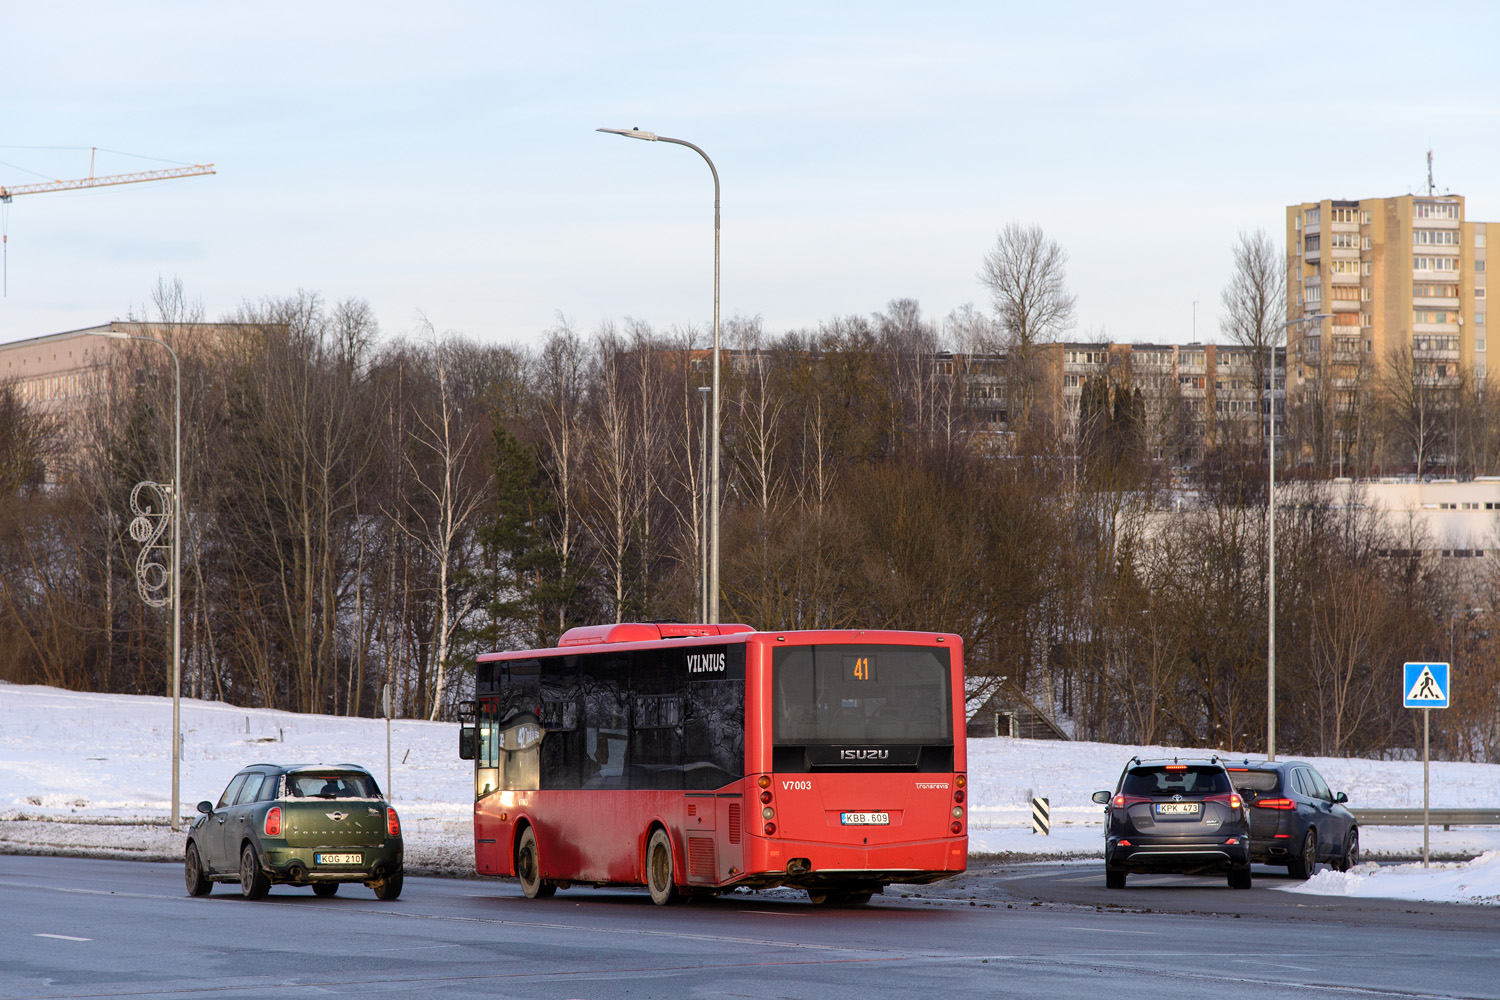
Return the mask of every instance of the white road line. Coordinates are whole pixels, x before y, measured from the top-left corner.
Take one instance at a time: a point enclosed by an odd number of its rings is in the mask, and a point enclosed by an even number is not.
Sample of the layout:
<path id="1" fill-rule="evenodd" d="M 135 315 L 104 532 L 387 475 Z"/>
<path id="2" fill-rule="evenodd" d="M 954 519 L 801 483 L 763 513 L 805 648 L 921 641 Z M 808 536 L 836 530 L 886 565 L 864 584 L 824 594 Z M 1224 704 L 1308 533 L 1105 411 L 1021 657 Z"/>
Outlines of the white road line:
<path id="1" fill-rule="evenodd" d="M 46 933 L 37 933 L 33 936 L 44 938 L 54 939 L 77 942 L 91 942 L 92 938 Z"/>
<path id="2" fill-rule="evenodd" d="M 1147 936 L 1158 936 L 1158 932 L 1152 931 L 1111 929 L 1105 928 L 1091 927 L 1065 926 L 1060 929 L 1075 930 L 1090 933 L 1108 933 Z"/>

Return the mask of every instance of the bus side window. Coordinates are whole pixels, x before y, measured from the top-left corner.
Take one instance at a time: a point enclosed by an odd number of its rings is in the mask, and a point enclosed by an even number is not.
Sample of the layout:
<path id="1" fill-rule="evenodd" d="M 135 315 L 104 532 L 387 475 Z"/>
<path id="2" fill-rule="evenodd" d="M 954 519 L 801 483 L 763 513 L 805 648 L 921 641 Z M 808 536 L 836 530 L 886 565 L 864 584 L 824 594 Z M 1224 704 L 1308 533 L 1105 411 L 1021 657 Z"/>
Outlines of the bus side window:
<path id="1" fill-rule="evenodd" d="M 629 681 L 629 660 L 622 654 L 608 653 L 580 658 L 580 678 L 584 691 L 584 788 L 624 788 L 626 754 L 628 739 L 628 708 L 625 696 Z"/>

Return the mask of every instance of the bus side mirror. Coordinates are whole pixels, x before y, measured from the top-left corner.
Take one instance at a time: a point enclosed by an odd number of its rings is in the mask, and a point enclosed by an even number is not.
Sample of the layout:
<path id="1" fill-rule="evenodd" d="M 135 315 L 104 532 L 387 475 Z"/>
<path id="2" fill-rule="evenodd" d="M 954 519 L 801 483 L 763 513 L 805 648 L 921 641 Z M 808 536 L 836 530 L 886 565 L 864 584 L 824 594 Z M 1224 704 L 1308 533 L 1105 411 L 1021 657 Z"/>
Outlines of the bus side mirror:
<path id="1" fill-rule="evenodd" d="M 461 760 L 476 760 L 476 729 L 472 726 L 465 726 L 460 729 L 459 738 L 459 755 Z"/>

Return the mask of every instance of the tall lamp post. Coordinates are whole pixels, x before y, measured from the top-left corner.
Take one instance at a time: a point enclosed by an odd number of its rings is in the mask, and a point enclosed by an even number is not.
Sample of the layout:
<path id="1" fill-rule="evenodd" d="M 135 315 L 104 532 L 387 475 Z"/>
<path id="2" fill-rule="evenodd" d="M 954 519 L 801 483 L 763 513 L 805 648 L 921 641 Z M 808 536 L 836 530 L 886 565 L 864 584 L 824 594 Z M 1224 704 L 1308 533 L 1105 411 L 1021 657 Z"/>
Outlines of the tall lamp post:
<path id="1" fill-rule="evenodd" d="M 719 536 L 720 506 L 720 325 L 719 321 L 720 299 L 720 183 L 716 168 L 706 152 L 691 142 L 659 135 L 636 128 L 628 129 L 601 128 L 596 131 L 656 142 L 665 142 L 687 147 L 698 153 L 708 165 L 714 180 L 714 256 L 712 418 L 712 452 L 709 495 L 710 515 L 709 541 L 708 622 L 717 624 L 719 619 L 720 540 Z"/>
<path id="2" fill-rule="evenodd" d="M 1274 498 L 1275 434 L 1274 353 L 1276 345 L 1273 341 L 1269 348 L 1270 352 L 1267 368 L 1267 393 L 1269 400 L 1268 524 L 1268 675 L 1267 718 L 1267 758 L 1273 762 L 1276 758 L 1276 722 L 1275 625 L 1275 502 Z M 1332 314 L 1317 313 L 1308 315 L 1283 323 L 1277 334 L 1284 334 L 1290 327 L 1329 318 Z"/>
<path id="3" fill-rule="evenodd" d="M 180 830 L 180 754 L 181 748 L 180 705 L 181 666 L 180 532 L 182 499 L 181 472 L 181 379 L 180 360 L 175 350 L 166 341 L 150 336 L 113 331 L 102 334 L 107 338 L 117 340 L 136 340 L 153 342 L 167 349 L 174 363 L 174 437 L 173 478 L 171 492 L 172 522 L 171 571 L 171 598 L 173 625 L 172 638 L 172 782 L 170 824 L 173 831 Z"/>

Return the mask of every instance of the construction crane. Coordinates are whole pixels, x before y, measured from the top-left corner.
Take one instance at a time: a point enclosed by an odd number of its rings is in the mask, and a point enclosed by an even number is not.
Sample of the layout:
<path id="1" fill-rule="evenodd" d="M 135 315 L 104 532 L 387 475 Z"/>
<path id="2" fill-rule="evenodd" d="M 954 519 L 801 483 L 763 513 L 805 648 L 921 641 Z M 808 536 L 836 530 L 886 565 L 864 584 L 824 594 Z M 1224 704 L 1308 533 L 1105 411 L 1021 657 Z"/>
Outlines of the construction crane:
<path id="1" fill-rule="evenodd" d="M 8 186 L 0 185 L 0 202 L 9 203 L 14 196 L 37 193 L 136 183 L 190 176 L 211 175 L 216 173 L 213 164 L 207 164 L 115 175 L 94 176 L 72 180 L 63 180 Z"/>
<path id="2" fill-rule="evenodd" d="M 52 181 L 10 186 L 0 185 L 0 204 L 9 205 L 15 196 L 48 192 L 137 183 L 185 177 L 216 174 L 213 164 L 198 164 L 180 167 L 122 174 L 98 176 L 93 176 L 93 152 L 91 152 L 90 176 L 86 178 Z M 3 294 L 8 295 L 8 218 L 0 228 L 0 268 L 4 271 Z"/>

